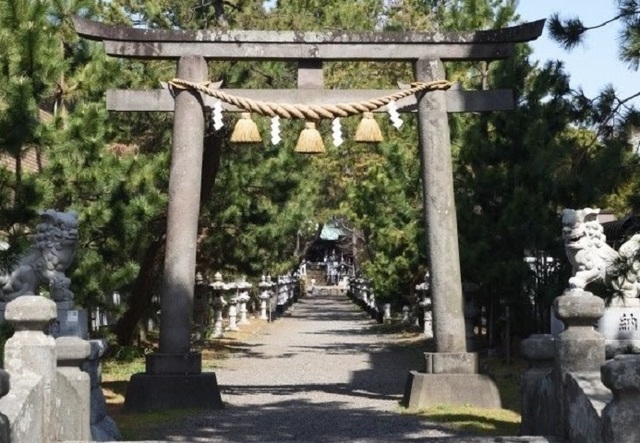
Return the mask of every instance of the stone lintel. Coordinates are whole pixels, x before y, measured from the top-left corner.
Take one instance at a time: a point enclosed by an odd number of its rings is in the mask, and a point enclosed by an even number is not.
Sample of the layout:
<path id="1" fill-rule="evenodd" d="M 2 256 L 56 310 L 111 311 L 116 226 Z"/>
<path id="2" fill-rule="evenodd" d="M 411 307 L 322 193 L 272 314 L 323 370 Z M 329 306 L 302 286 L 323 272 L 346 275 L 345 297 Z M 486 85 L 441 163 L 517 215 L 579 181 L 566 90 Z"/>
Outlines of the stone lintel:
<path id="1" fill-rule="evenodd" d="M 175 374 L 156 374 L 138 373 L 131 377 L 126 394 L 124 408 L 126 412 L 142 412 L 175 409 L 222 409 L 223 405 L 215 373 L 206 373 L 181 375 Z"/>
<path id="2" fill-rule="evenodd" d="M 333 90 L 311 89 L 299 90 L 295 89 L 281 90 L 221 89 L 227 93 L 249 99 L 270 102 L 303 103 L 309 105 L 321 105 L 363 101 L 395 93 L 399 90 Z M 154 90 L 107 90 L 107 109 L 111 111 L 142 112 L 173 112 L 175 106 L 173 97 L 168 89 L 158 89 Z M 514 107 L 512 90 L 471 91 L 449 90 L 445 92 L 448 113 L 471 112 L 509 111 Z M 397 101 L 398 111 L 402 113 L 417 112 L 416 97 L 413 95 Z M 202 94 L 202 99 L 205 106 L 211 108 L 218 99 Z M 243 111 L 235 106 L 222 102 L 223 110 L 229 112 L 238 112 Z M 383 106 L 373 112 L 387 112 L 387 107 Z"/>
<path id="3" fill-rule="evenodd" d="M 443 32 L 439 31 L 427 32 L 351 32 L 343 30 L 321 31 L 238 30 L 220 29 L 196 30 L 146 29 L 110 25 L 78 17 L 73 17 L 74 28 L 80 36 L 94 40 L 107 40 L 137 42 L 176 42 L 189 44 L 198 42 L 255 43 L 266 43 L 283 44 L 296 42 L 321 44 L 326 43 L 348 45 L 377 43 L 387 45 L 401 45 L 410 46 L 423 43 L 445 45 L 454 43 L 472 45 L 483 43 L 519 43 L 537 39 L 542 33 L 545 21 L 544 19 L 507 28 L 473 31 Z"/>
<path id="4" fill-rule="evenodd" d="M 200 374 L 202 370 L 200 353 L 193 352 L 184 354 L 171 353 L 153 353 L 146 356 L 146 373 L 158 375 L 161 374 Z"/>
<path id="5" fill-rule="evenodd" d="M 288 43 L 256 42 L 163 42 L 151 41 L 139 42 L 104 40 L 105 52 L 113 57 L 144 59 L 177 59 L 183 56 L 201 56 L 208 60 L 221 60 L 278 61 L 308 59 L 327 61 L 377 61 L 381 62 L 398 61 L 413 61 L 419 58 L 436 58 L 445 61 L 475 61 L 505 59 L 513 55 L 515 43 L 477 43 L 472 45 L 463 43 L 449 43 L 445 44 L 423 43 L 402 44 L 394 43 L 361 43 L 349 44 L 292 42 Z"/>
<path id="6" fill-rule="evenodd" d="M 474 374 L 478 372 L 478 359 L 476 353 L 457 353 L 441 352 L 431 353 L 427 352 L 425 354 L 425 373 L 434 374 Z"/>
<path id="7" fill-rule="evenodd" d="M 481 374 L 427 374 L 411 371 L 408 377 L 402 402 L 405 407 L 412 409 L 418 409 L 442 405 L 471 405 L 477 407 L 495 409 L 501 408 L 501 401 L 499 391 L 491 378 Z"/>

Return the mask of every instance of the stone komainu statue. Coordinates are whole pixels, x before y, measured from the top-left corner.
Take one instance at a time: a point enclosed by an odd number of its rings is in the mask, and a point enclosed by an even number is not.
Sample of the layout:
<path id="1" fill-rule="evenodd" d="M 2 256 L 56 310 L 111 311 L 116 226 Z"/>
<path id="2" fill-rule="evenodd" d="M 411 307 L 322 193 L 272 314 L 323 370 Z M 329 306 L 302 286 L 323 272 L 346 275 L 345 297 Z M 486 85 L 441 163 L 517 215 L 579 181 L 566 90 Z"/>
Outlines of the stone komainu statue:
<path id="1" fill-rule="evenodd" d="M 37 294 L 38 288 L 42 285 L 48 285 L 51 298 L 56 302 L 73 300 L 73 293 L 69 290 L 70 280 L 64 273 L 70 267 L 75 255 L 75 250 L 78 238 L 77 221 L 77 213 L 72 211 L 68 212 L 59 212 L 52 210 L 48 210 L 40 214 L 41 222 L 37 225 L 34 240 L 34 244 L 27 255 L 22 258 L 15 269 L 9 274 L 0 276 L 0 301 L 8 302 L 24 294 Z"/>
<path id="2" fill-rule="evenodd" d="M 625 297 L 638 297 L 640 293 L 640 234 L 634 235 L 616 251 L 606 243 L 606 237 L 602 226 L 597 219 L 599 209 L 585 208 L 580 210 L 566 209 L 562 211 L 563 237 L 567 256 L 573 268 L 573 275 L 569 280 L 569 287 L 584 289 L 589 283 L 598 282 L 610 287 Z"/>

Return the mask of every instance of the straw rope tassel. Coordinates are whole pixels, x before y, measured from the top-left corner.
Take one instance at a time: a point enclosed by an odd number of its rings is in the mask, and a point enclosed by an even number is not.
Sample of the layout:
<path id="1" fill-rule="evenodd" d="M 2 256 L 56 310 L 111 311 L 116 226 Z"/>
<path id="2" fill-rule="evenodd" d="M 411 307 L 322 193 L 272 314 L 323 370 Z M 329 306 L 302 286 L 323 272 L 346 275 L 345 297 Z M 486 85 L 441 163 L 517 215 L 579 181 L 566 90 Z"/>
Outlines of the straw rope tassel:
<path id="1" fill-rule="evenodd" d="M 382 134 L 379 126 L 377 122 L 374 118 L 372 112 L 364 112 L 363 117 L 358 126 L 356 132 L 355 136 L 355 140 L 359 142 L 373 143 L 380 142 L 383 140 Z"/>
<path id="2" fill-rule="evenodd" d="M 305 124 L 305 128 L 301 132 L 296 145 L 295 152 L 309 154 L 324 153 L 325 149 L 323 141 L 321 136 L 315 125 L 315 122 L 311 122 L 307 121 Z"/>
<path id="3" fill-rule="evenodd" d="M 236 124 L 233 132 L 230 141 L 236 143 L 257 143 L 262 141 L 259 131 L 255 122 L 251 118 L 251 114 L 248 112 L 243 112 L 240 118 Z"/>

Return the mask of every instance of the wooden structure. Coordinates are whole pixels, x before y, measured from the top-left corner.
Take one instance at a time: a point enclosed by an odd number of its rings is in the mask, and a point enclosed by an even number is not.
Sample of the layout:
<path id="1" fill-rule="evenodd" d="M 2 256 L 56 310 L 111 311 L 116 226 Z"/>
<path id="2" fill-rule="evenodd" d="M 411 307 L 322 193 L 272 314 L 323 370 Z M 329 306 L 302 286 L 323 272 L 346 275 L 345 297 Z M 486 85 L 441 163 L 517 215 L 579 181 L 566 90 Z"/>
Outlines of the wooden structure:
<path id="1" fill-rule="evenodd" d="M 194 82 L 207 81 L 207 60 L 284 60 L 298 63 L 298 88 L 290 90 L 255 90 L 227 91 L 234 94 L 260 100 L 310 104 L 343 102 L 368 99 L 397 91 L 323 90 L 323 61 L 407 61 L 414 64 L 415 80 L 425 82 L 445 79 L 443 62 L 504 59 L 512 54 L 516 44 L 536 39 L 542 32 L 544 20 L 504 29 L 472 32 L 392 33 L 383 32 L 353 33 L 342 31 L 322 32 L 209 30 L 189 31 L 136 29 L 110 26 L 77 18 L 73 22 L 79 36 L 103 42 L 107 54 L 116 57 L 177 60 L 177 77 Z M 148 91 L 108 91 L 107 106 L 112 111 L 174 111 L 174 133 L 169 193 L 167 243 L 161 303 L 160 352 L 147 358 L 147 372 L 141 378 L 173 377 L 178 372 L 185 379 L 200 375 L 200 357 L 189 353 L 195 270 L 196 245 L 205 108 L 213 106 L 208 97 L 189 90 L 179 91 L 174 98 L 167 89 Z M 474 357 L 466 352 L 464 320 L 448 121 L 447 112 L 476 112 L 509 110 L 513 107 L 511 91 L 450 91 L 426 92 L 398 102 L 399 112 L 417 111 L 419 116 L 419 138 L 424 197 L 424 216 L 434 312 L 434 334 L 438 352 L 427 356 L 427 373 L 475 373 Z M 169 398 L 173 393 L 164 398 L 165 407 L 184 406 L 182 400 Z M 144 397 L 144 390 L 158 388 L 139 379 L 137 383 L 143 385 L 135 394 Z M 141 404 L 139 409 L 148 409 L 148 404 Z M 438 384 L 448 382 L 440 377 Z M 203 405 L 193 400 L 192 406 Z"/>

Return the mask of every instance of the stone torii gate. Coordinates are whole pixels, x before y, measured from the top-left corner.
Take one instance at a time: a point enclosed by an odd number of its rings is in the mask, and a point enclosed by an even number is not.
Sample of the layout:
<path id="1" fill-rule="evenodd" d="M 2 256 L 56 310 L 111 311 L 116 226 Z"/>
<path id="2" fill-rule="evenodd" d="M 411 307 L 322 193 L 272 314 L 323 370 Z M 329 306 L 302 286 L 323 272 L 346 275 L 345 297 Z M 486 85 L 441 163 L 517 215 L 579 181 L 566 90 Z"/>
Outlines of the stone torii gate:
<path id="1" fill-rule="evenodd" d="M 399 91 L 363 90 L 323 90 L 322 61 L 372 61 L 391 62 L 406 61 L 414 64 L 415 81 L 427 82 L 445 79 L 443 61 L 486 61 L 508 58 L 513 52 L 515 44 L 537 39 L 542 32 L 544 20 L 498 30 L 449 33 L 326 32 L 209 30 L 189 31 L 137 29 L 111 26 L 75 17 L 75 29 L 80 36 L 103 42 L 107 54 L 116 57 L 177 60 L 177 77 L 192 82 L 207 82 L 207 60 L 276 60 L 298 62 L 298 90 L 224 90 L 231 94 L 256 100 L 308 104 L 327 104 L 366 100 Z M 204 128 L 204 109 L 213 107 L 214 99 L 193 90 L 178 91 L 174 97 L 168 89 L 145 91 L 113 90 L 107 92 L 107 108 L 113 111 L 174 111 L 174 128 L 170 177 L 166 252 L 161 299 L 160 351 L 147 357 L 146 372 L 132 376 L 125 404 L 129 410 L 162 409 L 176 407 L 218 407 L 222 404 L 214 373 L 201 373 L 201 354 L 189 352 L 195 277 L 195 264 Z M 478 112 L 508 110 L 513 107 L 511 90 L 467 91 L 448 90 L 423 93 L 399 100 L 398 112 L 418 112 L 419 146 L 422 176 L 425 226 L 433 303 L 433 326 L 437 353 L 426 353 L 426 369 L 422 372 L 412 371 L 408 378 L 405 403 L 412 407 L 443 403 L 469 403 L 487 406 L 500 406 L 496 390 L 490 381 L 477 373 L 476 355 L 467 352 L 466 345 L 448 119 L 447 112 Z M 231 112 L 241 110 L 225 104 L 224 109 Z"/>

